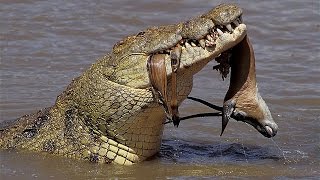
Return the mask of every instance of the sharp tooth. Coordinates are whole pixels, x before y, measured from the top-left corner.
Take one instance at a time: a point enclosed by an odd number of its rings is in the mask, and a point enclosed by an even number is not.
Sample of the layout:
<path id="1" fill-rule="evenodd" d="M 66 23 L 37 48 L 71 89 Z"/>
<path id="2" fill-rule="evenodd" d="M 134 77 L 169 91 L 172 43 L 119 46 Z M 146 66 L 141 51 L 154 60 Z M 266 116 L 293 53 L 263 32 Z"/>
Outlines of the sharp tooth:
<path id="1" fill-rule="evenodd" d="M 209 40 L 205 40 L 205 46 L 210 46 L 210 41 Z"/>
<path id="2" fill-rule="evenodd" d="M 194 47 L 196 47 L 196 44 L 193 42 L 191 42 L 191 46 Z"/>
<path id="3" fill-rule="evenodd" d="M 208 40 L 211 41 L 213 40 L 211 36 L 208 34 L 207 37 Z"/>
<path id="4" fill-rule="evenodd" d="M 223 32 L 218 28 L 217 27 L 217 31 L 219 35 L 223 35 Z"/>
<path id="5" fill-rule="evenodd" d="M 211 47 L 215 46 L 215 42 L 213 41 L 206 40 L 205 43 L 206 47 Z"/>
<path id="6" fill-rule="evenodd" d="M 209 32 L 210 33 L 214 33 L 214 28 L 211 28 Z"/>
<path id="7" fill-rule="evenodd" d="M 200 46 L 203 48 L 205 48 L 205 41 L 206 40 L 202 39 L 200 41 L 199 39 Z"/>
<path id="8" fill-rule="evenodd" d="M 229 31 L 232 32 L 233 32 L 233 30 L 231 24 L 229 24 L 226 26 Z"/>
<path id="9" fill-rule="evenodd" d="M 190 44 L 187 42 L 185 44 L 186 47 L 186 51 L 189 53 L 193 53 L 194 52 L 194 48 L 192 48 Z"/>
<path id="10" fill-rule="evenodd" d="M 191 48 L 191 46 L 187 41 L 185 44 L 186 48 Z"/>

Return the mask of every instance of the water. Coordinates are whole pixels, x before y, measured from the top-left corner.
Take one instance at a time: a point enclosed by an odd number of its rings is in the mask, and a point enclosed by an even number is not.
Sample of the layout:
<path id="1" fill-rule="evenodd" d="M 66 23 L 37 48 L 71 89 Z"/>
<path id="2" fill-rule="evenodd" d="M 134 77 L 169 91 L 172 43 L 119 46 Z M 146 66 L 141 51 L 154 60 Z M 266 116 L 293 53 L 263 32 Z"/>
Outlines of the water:
<path id="1" fill-rule="evenodd" d="M 266 139 L 251 127 L 239 122 L 231 121 L 221 138 L 221 117 L 211 117 L 182 121 L 178 129 L 169 124 L 165 128 L 163 145 L 159 154 L 155 158 L 132 167 L 126 167 L 114 165 L 102 165 L 76 161 L 64 158 L 28 153 L 0 151 L 0 163 L 1 179 L 104 179 L 108 178 L 147 179 L 189 179 L 195 176 L 207 179 L 222 175 L 229 179 L 241 176 L 245 179 L 251 176 L 264 176 L 277 179 L 289 179 L 295 177 L 307 179 L 317 179 L 320 174 L 319 168 L 320 148 L 319 142 L 320 134 L 320 38 L 320 3 L 316 0 L 303 1 L 295 0 L 274 0 L 257 2 L 246 0 L 236 1 L 244 10 L 244 19 L 249 28 L 248 33 L 255 51 L 259 89 L 279 126 L 279 132 L 273 140 Z M 115 43 L 127 35 L 137 33 L 141 29 L 154 25 L 175 23 L 203 13 L 223 1 L 206 0 L 152 1 L 141 0 L 133 1 L 122 1 L 110 0 L 106 2 L 99 0 L 70 1 L 0 0 L 0 54 L 1 62 L 0 121 L 11 120 L 44 107 L 52 105 L 57 95 L 76 77 L 98 58 L 110 50 Z M 211 63 L 195 77 L 192 95 L 220 105 L 228 86 L 228 80 L 222 81 L 220 75 L 210 68 L 215 64 Z M 196 102 L 186 100 L 180 110 L 183 116 L 203 112 L 211 112 L 211 110 Z"/>
<path id="2" fill-rule="evenodd" d="M 280 147 L 274 140 L 275 139 L 271 138 L 272 141 L 279 150 L 280 153 L 282 153 L 283 159 L 286 161 L 284 162 L 288 161 L 286 157 L 285 158 L 285 153 L 284 152 Z"/>

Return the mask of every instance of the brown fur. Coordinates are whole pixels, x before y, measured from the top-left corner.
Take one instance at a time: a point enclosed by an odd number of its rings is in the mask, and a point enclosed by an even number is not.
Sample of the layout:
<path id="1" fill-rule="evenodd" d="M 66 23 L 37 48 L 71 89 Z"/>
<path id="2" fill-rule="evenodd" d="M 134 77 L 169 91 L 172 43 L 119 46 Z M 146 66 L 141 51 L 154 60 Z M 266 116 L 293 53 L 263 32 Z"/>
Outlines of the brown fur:
<path id="1" fill-rule="evenodd" d="M 271 115 L 267 116 L 270 114 L 267 106 L 263 105 L 264 101 L 259 99 L 260 96 L 258 92 L 256 80 L 255 63 L 255 58 L 253 49 L 248 37 L 247 35 L 238 45 L 233 48 L 232 52 L 231 73 L 230 86 L 228 91 L 225 97 L 225 101 L 232 99 L 235 100 L 235 109 L 246 113 L 247 117 L 250 117 L 251 121 L 256 120 L 261 125 L 265 120 L 269 119 L 273 122 Z"/>

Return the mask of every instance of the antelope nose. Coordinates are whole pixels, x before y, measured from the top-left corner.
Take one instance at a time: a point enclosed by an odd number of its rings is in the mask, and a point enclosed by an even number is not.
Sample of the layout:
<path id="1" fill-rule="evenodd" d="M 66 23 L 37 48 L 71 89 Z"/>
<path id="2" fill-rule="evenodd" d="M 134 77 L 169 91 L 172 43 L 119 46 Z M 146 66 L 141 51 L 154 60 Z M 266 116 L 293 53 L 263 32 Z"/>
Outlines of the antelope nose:
<path id="1" fill-rule="evenodd" d="M 265 125 L 265 129 L 267 133 L 270 137 L 274 137 L 277 133 L 278 128 L 277 124 L 273 123 L 272 123 Z"/>

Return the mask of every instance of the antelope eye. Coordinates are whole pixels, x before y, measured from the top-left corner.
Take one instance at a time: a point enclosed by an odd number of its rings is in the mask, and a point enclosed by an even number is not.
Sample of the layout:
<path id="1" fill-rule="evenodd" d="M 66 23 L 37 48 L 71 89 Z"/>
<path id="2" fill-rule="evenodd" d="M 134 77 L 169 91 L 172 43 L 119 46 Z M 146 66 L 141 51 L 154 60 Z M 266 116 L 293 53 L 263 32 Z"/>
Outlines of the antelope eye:
<path id="1" fill-rule="evenodd" d="M 246 119 L 247 115 L 245 112 L 241 111 L 234 111 L 234 115 L 235 119 L 239 120 L 243 120 Z"/>

